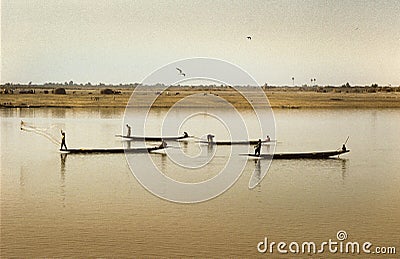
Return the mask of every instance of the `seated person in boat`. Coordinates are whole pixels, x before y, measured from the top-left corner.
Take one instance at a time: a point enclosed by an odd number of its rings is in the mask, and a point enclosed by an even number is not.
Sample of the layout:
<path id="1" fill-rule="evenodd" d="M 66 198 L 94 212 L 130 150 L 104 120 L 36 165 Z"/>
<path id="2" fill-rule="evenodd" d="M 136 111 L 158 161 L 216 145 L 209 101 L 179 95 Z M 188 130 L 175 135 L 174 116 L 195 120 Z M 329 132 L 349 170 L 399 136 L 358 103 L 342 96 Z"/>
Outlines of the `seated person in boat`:
<path id="1" fill-rule="evenodd" d="M 184 132 L 184 136 L 185 138 L 189 137 L 188 133 L 186 132 Z"/>
<path id="2" fill-rule="evenodd" d="M 162 142 L 159 147 L 160 148 L 166 148 L 167 146 L 167 144 L 163 139 Z"/>
<path id="3" fill-rule="evenodd" d="M 270 135 L 267 135 L 266 140 L 266 142 L 270 142 L 271 140 L 269 136 Z"/>
<path id="4" fill-rule="evenodd" d="M 256 156 L 260 156 L 261 148 L 261 139 L 259 139 L 257 144 L 254 146 L 255 150 L 255 154 Z"/>
<path id="5" fill-rule="evenodd" d="M 346 144 L 343 144 L 342 148 L 342 152 L 343 150 L 345 152 L 347 149 L 345 145 Z"/>

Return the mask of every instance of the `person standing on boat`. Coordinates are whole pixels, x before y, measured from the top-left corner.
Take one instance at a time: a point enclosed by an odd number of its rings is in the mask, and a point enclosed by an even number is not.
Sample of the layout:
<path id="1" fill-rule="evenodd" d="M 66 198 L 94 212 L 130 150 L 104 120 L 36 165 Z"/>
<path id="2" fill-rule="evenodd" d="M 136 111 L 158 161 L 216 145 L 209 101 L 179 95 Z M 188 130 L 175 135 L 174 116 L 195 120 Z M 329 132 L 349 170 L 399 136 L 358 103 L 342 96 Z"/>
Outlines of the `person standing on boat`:
<path id="1" fill-rule="evenodd" d="M 215 136 L 211 134 L 208 134 L 207 137 L 207 141 L 209 144 L 213 142 L 213 139 Z"/>
<path id="2" fill-rule="evenodd" d="M 63 149 L 64 146 L 66 151 L 67 149 L 66 142 L 65 131 L 64 133 L 62 129 L 61 128 L 61 133 L 62 137 L 60 150 L 64 150 Z"/>
<path id="3" fill-rule="evenodd" d="M 131 126 L 128 125 L 130 124 L 126 124 L 127 130 L 127 137 L 130 137 L 131 133 Z"/>
<path id="4" fill-rule="evenodd" d="M 260 156 L 261 148 L 261 140 L 260 138 L 255 146 L 254 145 L 255 151 L 255 156 Z"/>

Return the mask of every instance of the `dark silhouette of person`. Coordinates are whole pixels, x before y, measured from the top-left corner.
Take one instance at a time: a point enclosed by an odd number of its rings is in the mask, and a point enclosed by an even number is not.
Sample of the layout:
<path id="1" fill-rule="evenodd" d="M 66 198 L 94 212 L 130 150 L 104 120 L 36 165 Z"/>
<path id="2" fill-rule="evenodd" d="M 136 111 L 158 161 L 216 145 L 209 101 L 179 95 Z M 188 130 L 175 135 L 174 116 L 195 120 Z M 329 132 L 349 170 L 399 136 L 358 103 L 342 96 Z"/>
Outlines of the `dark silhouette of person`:
<path id="1" fill-rule="evenodd" d="M 66 142 L 66 138 L 65 131 L 64 133 L 62 129 L 61 132 L 62 137 L 60 150 L 64 150 L 63 149 L 64 146 L 66 151 L 67 149 Z"/>
<path id="2" fill-rule="evenodd" d="M 215 136 L 211 134 L 208 134 L 207 137 L 207 142 L 209 143 L 213 143 L 213 139 Z"/>
<path id="3" fill-rule="evenodd" d="M 270 142 L 271 140 L 269 136 L 270 135 L 267 135 L 266 140 L 266 142 Z"/>
<path id="4" fill-rule="evenodd" d="M 131 125 L 130 127 L 127 123 L 126 125 L 127 129 L 127 136 L 130 137 L 131 133 Z"/>
<path id="5" fill-rule="evenodd" d="M 255 156 L 260 156 L 261 148 L 261 140 L 260 138 L 255 146 L 254 145 L 255 151 Z"/>
<path id="6" fill-rule="evenodd" d="M 342 151 L 346 152 L 345 151 L 347 150 L 345 144 L 343 144 L 342 149 Z"/>
<path id="7" fill-rule="evenodd" d="M 160 148 L 166 148 L 167 146 L 167 145 L 166 141 L 162 140 L 162 142 L 159 147 Z"/>
<path id="8" fill-rule="evenodd" d="M 189 136 L 187 132 L 184 132 L 184 138 L 190 137 Z"/>

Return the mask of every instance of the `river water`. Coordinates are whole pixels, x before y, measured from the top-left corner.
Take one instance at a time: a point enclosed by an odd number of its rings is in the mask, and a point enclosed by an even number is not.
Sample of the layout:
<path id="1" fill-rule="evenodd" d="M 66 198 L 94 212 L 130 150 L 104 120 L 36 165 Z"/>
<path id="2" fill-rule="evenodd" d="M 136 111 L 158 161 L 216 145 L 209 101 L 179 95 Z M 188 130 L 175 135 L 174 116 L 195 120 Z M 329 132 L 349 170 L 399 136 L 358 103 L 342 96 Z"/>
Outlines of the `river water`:
<path id="1" fill-rule="evenodd" d="M 310 241 L 320 243 L 329 239 L 336 240 L 337 231 L 345 230 L 349 241 L 370 242 L 375 246 L 396 247 L 400 253 L 400 109 L 360 109 L 274 110 L 278 152 L 336 150 L 350 136 L 346 147 L 352 151 L 337 159 L 313 160 L 273 160 L 271 164 L 266 160 L 249 160 L 238 155 L 234 163 L 244 163 L 244 170 L 237 182 L 224 193 L 209 201 L 192 204 L 180 204 L 164 200 L 147 191 L 133 176 L 124 154 L 82 155 L 63 155 L 58 152 L 58 146 L 42 136 L 19 129 L 21 120 L 40 127 L 50 127 L 47 132 L 58 139 L 61 128 L 67 131 L 67 146 L 72 147 L 120 147 L 127 144 L 114 136 L 123 130 L 123 110 L 115 109 L 1 109 L 0 113 L 1 123 L 1 257 L 149 257 L 164 256 L 231 257 L 268 256 L 257 251 L 257 244 L 267 237 L 269 241 L 288 243 Z M 150 154 L 153 163 L 168 176 L 179 181 L 194 182 L 204 181 L 216 175 L 224 166 L 230 147 L 203 147 L 194 141 L 169 143 L 172 156 L 181 147 L 198 166 L 198 170 L 181 169 L 167 154 Z M 212 129 L 214 134 L 225 140 L 227 132 L 210 118 L 199 117 L 187 131 L 191 134 L 201 137 Z M 253 172 L 267 171 L 267 175 L 257 187 L 250 190 L 248 184 Z M 167 112 L 159 109 L 151 119 L 156 126 Z M 137 154 L 134 169 L 140 171 L 142 154 Z M 206 166 L 202 166 L 203 158 L 213 157 Z M 160 134 L 155 126 L 151 135 Z M 334 254 L 321 254 L 325 258 Z"/>

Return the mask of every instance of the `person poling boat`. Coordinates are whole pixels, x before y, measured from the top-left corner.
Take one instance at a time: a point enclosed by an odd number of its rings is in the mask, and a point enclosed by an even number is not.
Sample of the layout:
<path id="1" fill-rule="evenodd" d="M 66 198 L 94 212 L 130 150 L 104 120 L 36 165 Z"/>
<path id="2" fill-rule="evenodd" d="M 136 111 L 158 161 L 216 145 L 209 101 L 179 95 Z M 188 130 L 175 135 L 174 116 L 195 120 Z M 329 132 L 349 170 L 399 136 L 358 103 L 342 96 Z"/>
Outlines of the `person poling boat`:
<path id="1" fill-rule="evenodd" d="M 65 147 L 65 150 L 68 150 L 66 144 L 66 139 L 65 132 L 63 132 L 62 128 L 61 131 L 61 136 L 62 134 L 61 145 L 60 150 L 63 150 L 63 147 Z"/>
<path id="2" fill-rule="evenodd" d="M 261 139 L 259 139 L 257 144 L 254 146 L 255 150 L 255 156 L 260 156 L 262 141 L 261 143 Z"/>

